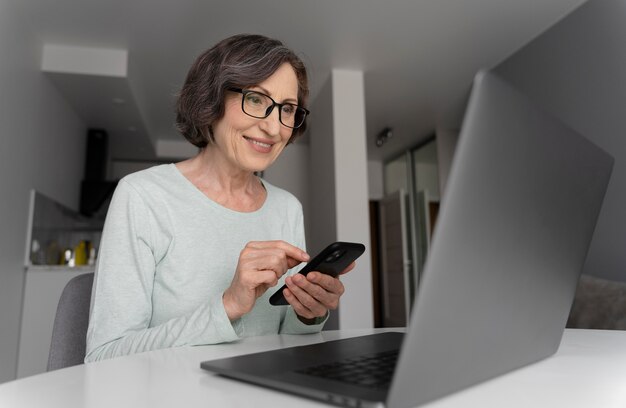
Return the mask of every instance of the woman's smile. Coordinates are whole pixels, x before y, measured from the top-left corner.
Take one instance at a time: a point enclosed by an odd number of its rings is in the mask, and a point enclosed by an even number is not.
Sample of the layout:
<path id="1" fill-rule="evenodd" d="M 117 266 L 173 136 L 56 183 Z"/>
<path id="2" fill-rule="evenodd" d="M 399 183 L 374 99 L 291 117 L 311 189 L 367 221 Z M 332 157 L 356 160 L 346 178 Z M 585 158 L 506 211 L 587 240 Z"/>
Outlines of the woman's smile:
<path id="1" fill-rule="evenodd" d="M 250 145 L 256 152 L 263 153 L 270 153 L 274 144 L 274 142 L 246 136 L 242 136 Z"/>

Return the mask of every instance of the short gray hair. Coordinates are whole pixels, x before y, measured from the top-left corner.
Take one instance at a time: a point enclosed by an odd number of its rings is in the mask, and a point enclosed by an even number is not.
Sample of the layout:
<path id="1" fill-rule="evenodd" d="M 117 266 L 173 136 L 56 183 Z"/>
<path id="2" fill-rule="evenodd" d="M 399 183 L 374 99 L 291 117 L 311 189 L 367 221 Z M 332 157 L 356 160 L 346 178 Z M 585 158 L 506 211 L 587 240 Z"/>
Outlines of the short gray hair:
<path id="1" fill-rule="evenodd" d="M 256 85 L 270 77 L 282 64 L 289 63 L 294 69 L 298 82 L 298 104 L 306 108 L 309 93 L 307 72 L 303 62 L 295 53 L 278 40 L 259 35 L 239 34 L 223 40 L 199 56 L 191 67 L 176 102 L 176 126 L 179 132 L 191 143 L 202 149 L 213 141 L 212 124 L 223 117 L 225 109 L 225 94 L 230 87 L 245 88 Z M 300 127 L 293 130 L 289 143 L 306 130 L 306 122 Z"/>

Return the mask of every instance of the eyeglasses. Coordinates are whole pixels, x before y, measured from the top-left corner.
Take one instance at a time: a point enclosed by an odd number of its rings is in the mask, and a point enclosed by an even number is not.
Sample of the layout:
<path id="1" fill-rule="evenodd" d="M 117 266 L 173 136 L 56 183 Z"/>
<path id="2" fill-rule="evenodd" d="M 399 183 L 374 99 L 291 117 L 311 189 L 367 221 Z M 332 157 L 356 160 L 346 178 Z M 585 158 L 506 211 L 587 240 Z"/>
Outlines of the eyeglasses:
<path id="1" fill-rule="evenodd" d="M 299 128 L 304 122 L 306 117 L 310 112 L 306 109 L 295 104 L 287 103 L 277 103 L 268 95 L 255 91 L 247 90 L 239 88 L 229 88 L 229 90 L 235 92 L 243 94 L 242 101 L 242 108 L 243 112 L 252 117 L 260 119 L 267 118 L 272 112 L 275 106 L 279 106 L 279 119 L 280 123 L 287 127 L 294 129 Z"/>

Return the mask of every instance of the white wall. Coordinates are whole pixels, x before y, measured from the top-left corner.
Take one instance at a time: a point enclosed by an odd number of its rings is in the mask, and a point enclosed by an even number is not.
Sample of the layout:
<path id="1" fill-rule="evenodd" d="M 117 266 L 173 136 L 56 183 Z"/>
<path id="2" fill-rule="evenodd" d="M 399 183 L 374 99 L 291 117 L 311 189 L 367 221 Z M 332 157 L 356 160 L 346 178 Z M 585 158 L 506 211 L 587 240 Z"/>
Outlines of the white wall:
<path id="1" fill-rule="evenodd" d="M 615 157 L 614 169 L 585 266 L 584 272 L 607 278 L 626 281 L 626 209 L 626 122 L 624 113 L 626 108 L 626 48 L 623 43 L 626 36 L 626 0 L 593 0 L 585 4 L 497 67 L 497 72 L 541 106 L 554 114 L 570 126 L 597 144 Z"/>
<path id="2" fill-rule="evenodd" d="M 382 161 L 369 160 L 367 164 L 368 174 L 368 178 L 369 200 L 381 200 L 384 196 L 383 168 Z"/>
<path id="3" fill-rule="evenodd" d="M 310 213 L 312 220 L 309 249 L 315 253 L 330 243 L 337 240 L 369 243 L 368 176 L 365 127 L 365 111 L 362 72 L 333 70 L 330 78 L 325 83 L 312 108 L 315 114 L 311 119 L 310 142 L 310 193 L 309 197 Z M 326 324 L 330 328 L 373 327 L 373 317 L 370 250 L 358 260 L 356 269 L 342 278 L 347 291 L 342 298 L 338 313 L 332 314 L 333 320 Z"/>
<path id="4" fill-rule="evenodd" d="M 83 175 L 86 128 L 48 80 L 40 71 L 42 44 L 28 30 L 29 20 L 15 11 L 14 2 L 2 1 L 0 5 L 0 140 L 0 190 L 3 194 L 0 203 L 0 383 L 15 378 L 24 276 L 24 258 L 29 190 L 34 188 L 72 208 L 77 208 L 79 197 L 79 185 Z"/>
<path id="5" fill-rule="evenodd" d="M 362 242 L 368 248 L 358 262 L 353 272 L 342 278 L 346 291 L 342 297 L 339 312 L 339 321 L 341 329 L 373 327 L 373 300 L 371 255 L 368 243 L 370 239 L 366 134 L 365 102 L 363 73 L 359 71 L 332 69 L 332 75 L 334 151 L 336 194 L 337 239 L 341 241 Z"/>

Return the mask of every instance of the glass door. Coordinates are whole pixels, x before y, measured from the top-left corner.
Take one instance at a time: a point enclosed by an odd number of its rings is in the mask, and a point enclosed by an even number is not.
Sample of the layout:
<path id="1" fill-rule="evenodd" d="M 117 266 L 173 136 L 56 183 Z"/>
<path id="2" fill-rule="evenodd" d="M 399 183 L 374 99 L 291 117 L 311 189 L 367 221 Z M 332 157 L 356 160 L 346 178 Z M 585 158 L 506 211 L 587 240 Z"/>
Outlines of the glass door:
<path id="1" fill-rule="evenodd" d="M 407 151 L 384 165 L 384 184 L 385 198 L 380 201 L 380 231 L 382 320 L 383 327 L 403 325 L 407 323 L 413 301 L 417 292 L 422 271 L 428 252 L 433 229 L 435 225 L 439 206 L 439 183 L 436 140 L 433 138 L 427 142 Z"/>

